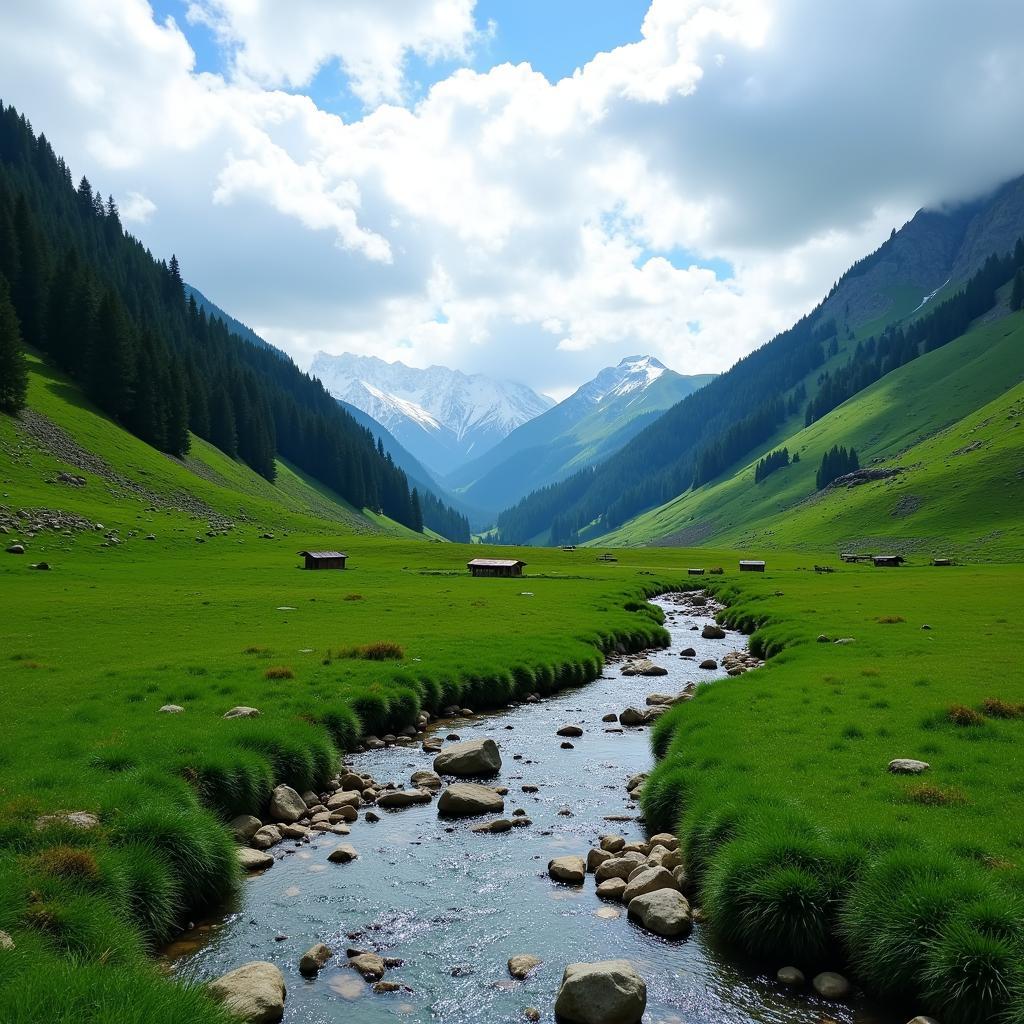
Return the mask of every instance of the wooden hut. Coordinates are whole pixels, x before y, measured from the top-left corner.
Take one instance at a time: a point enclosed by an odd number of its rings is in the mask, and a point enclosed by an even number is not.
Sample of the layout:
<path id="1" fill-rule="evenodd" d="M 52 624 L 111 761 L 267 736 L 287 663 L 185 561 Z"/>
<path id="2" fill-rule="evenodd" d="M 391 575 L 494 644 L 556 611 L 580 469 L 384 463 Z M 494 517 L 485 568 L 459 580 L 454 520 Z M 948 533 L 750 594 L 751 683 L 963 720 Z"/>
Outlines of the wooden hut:
<path id="1" fill-rule="evenodd" d="M 699 576 L 705 574 L 705 568 L 688 568 L 688 575 L 693 576 Z"/>
<path id="2" fill-rule="evenodd" d="M 951 558 L 943 557 L 939 557 L 937 558 L 933 558 L 932 563 L 933 566 L 949 566 L 953 565 L 953 561 Z"/>
<path id="3" fill-rule="evenodd" d="M 871 558 L 875 567 L 897 567 L 903 564 L 905 560 L 902 555 L 876 555 Z"/>
<path id="4" fill-rule="evenodd" d="M 467 562 L 468 569 L 473 577 L 498 577 L 505 578 L 522 576 L 522 570 L 526 564 L 523 560 L 511 559 L 500 559 L 478 558 Z"/>
<path id="5" fill-rule="evenodd" d="M 300 551 L 298 554 L 305 559 L 304 569 L 308 570 L 329 569 L 345 570 L 348 554 L 336 551 Z"/>
<path id="6" fill-rule="evenodd" d="M 766 562 L 763 560 L 740 560 L 739 565 L 740 571 L 764 572 L 766 567 Z"/>
<path id="7" fill-rule="evenodd" d="M 610 563 L 618 561 L 616 557 L 607 552 L 606 552 L 596 557 L 596 561 Z"/>

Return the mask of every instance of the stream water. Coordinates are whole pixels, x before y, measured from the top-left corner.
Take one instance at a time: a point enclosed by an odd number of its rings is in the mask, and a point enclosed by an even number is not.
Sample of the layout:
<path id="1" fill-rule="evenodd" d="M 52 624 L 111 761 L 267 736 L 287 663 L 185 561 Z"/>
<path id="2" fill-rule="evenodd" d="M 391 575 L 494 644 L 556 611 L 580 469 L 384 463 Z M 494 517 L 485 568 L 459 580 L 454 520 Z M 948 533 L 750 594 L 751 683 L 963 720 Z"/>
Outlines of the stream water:
<path id="1" fill-rule="evenodd" d="M 450 1021 L 483 1023 L 524 1021 L 524 1008 L 537 1007 L 543 1021 L 553 1021 L 554 998 L 566 963 L 621 958 L 631 960 L 647 983 L 649 1024 L 744 1024 L 750 1022 L 892 1024 L 892 1020 L 858 1002 L 826 1003 L 810 993 L 788 994 L 768 975 L 747 969 L 717 950 L 699 923 L 687 940 L 662 940 L 629 921 L 623 906 L 596 898 L 592 874 L 579 889 L 552 882 L 545 869 L 552 856 L 586 852 L 603 832 L 646 839 L 639 807 L 627 799 L 625 779 L 652 767 L 648 728 L 609 732 L 601 716 L 631 706 L 643 708 L 648 692 L 676 693 L 689 682 L 721 678 L 723 671 L 700 670 L 699 662 L 747 647 L 744 635 L 730 632 L 721 640 L 702 640 L 699 628 L 710 620 L 702 611 L 678 609 L 669 594 L 658 602 L 665 608 L 673 643 L 650 657 L 669 671 L 663 678 L 626 677 L 611 663 L 600 680 L 541 701 L 482 716 L 435 723 L 430 731 L 494 739 L 501 747 L 502 772 L 490 785 L 509 787 L 504 817 L 523 807 L 534 824 L 498 835 L 470 833 L 474 820 L 440 820 L 435 803 L 380 813 L 380 822 L 357 821 L 348 838 L 324 834 L 305 844 L 287 841 L 271 850 L 278 858 L 272 868 L 247 880 L 236 905 L 181 937 L 165 954 L 170 971 L 181 977 L 207 981 L 253 959 L 274 961 L 284 973 L 288 988 L 285 1021 L 307 1024 Z M 412 771 L 430 767 L 433 757 L 416 746 L 369 751 L 348 758 L 356 771 L 369 773 L 380 783 L 407 784 Z M 412 990 L 378 995 L 346 962 L 345 949 L 351 945 L 405 961 L 384 976 Z M 316 942 L 325 942 L 336 953 L 316 979 L 304 979 L 296 968 L 301 954 Z M 535 954 L 544 962 L 526 981 L 512 981 L 506 968 L 508 957 L 521 953 Z M 328 853 L 341 842 L 352 843 L 360 857 L 347 865 L 328 863 Z M 572 722 L 586 731 L 564 750 L 556 729 Z M 680 649 L 693 646 L 696 658 L 682 659 Z M 606 821 L 611 815 L 630 815 L 633 821 Z M 536 794 L 522 793 L 524 783 L 540 787 Z"/>

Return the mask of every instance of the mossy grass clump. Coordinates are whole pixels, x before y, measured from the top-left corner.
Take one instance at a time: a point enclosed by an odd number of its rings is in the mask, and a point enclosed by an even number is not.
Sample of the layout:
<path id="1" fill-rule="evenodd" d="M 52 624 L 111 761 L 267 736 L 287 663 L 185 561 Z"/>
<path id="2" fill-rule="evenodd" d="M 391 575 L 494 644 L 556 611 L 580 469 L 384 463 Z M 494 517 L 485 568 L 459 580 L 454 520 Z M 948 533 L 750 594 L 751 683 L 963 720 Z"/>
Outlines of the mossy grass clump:
<path id="1" fill-rule="evenodd" d="M 279 665 L 277 666 L 271 666 L 266 669 L 263 674 L 265 679 L 270 680 L 284 680 L 293 679 L 295 675 L 294 671 L 288 666 Z"/>
<path id="2" fill-rule="evenodd" d="M 336 651 L 334 656 L 339 659 L 358 659 L 370 661 L 379 661 L 402 660 L 405 656 L 405 648 L 400 644 L 384 641 L 379 641 L 373 643 L 341 647 Z"/>
<path id="3" fill-rule="evenodd" d="M 1015 719 L 1024 717 L 1024 703 L 1011 703 L 998 698 L 987 697 L 982 701 L 982 711 L 988 717 L 1000 719 Z"/>
<path id="4" fill-rule="evenodd" d="M 715 933 L 734 946 L 757 959 L 776 958 L 812 966 L 826 963 L 834 952 L 836 916 L 843 888 L 848 885 L 856 867 L 824 841 L 808 825 L 792 815 L 763 816 L 744 822 L 737 837 L 722 845 L 712 859 L 701 885 L 702 902 Z"/>
<path id="5" fill-rule="evenodd" d="M 957 726 L 964 727 L 974 727 L 981 726 L 985 724 L 984 716 L 974 709 L 962 704 L 954 704 L 947 710 L 947 717 L 950 722 Z"/>

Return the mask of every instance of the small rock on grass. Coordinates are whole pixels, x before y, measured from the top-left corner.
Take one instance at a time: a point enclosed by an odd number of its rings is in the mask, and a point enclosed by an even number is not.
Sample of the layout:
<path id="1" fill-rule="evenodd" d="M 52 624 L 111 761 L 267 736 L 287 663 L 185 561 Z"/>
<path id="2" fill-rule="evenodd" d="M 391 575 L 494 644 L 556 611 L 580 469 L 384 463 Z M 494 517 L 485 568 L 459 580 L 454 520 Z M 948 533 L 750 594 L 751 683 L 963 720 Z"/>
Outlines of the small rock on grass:
<path id="1" fill-rule="evenodd" d="M 246 718 L 251 718 L 260 717 L 261 712 L 256 708 L 245 706 L 236 706 L 223 715 L 223 719 Z"/>
<path id="2" fill-rule="evenodd" d="M 184 712 L 184 707 L 174 704 L 167 704 L 162 706 L 158 709 L 158 713 L 169 714 L 179 714 Z"/>
<path id="3" fill-rule="evenodd" d="M 805 977 L 802 971 L 793 966 L 784 966 L 777 971 L 777 980 L 782 984 L 791 987 L 802 987 L 805 983 Z"/>
<path id="4" fill-rule="evenodd" d="M 929 769 L 930 765 L 926 762 L 920 760 L 908 758 L 898 758 L 889 762 L 888 769 L 891 773 L 898 774 L 919 774 Z"/>
<path id="5" fill-rule="evenodd" d="M 15 944 L 12 938 L 8 932 L 0 930 L 0 951 L 14 950 Z"/>
<path id="6" fill-rule="evenodd" d="M 519 980 L 525 979 L 535 968 L 541 964 L 541 959 L 531 954 L 519 954 L 512 957 L 508 960 L 508 969 L 511 976 Z"/>

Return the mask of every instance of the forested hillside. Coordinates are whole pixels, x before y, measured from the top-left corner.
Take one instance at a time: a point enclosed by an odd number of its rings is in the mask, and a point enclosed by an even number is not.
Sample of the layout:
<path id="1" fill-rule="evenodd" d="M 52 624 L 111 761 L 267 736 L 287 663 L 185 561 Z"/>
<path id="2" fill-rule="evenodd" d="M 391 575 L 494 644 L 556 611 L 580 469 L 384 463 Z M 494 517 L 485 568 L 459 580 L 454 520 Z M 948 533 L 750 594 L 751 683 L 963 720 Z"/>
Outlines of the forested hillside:
<path id="1" fill-rule="evenodd" d="M 122 227 L 113 198 L 104 199 L 84 176 L 75 188 L 69 168 L 22 115 L 0 103 L 0 310 L 7 290 L 13 315 L 0 313 L 7 326 L 2 350 L 14 352 L 18 341 L 41 352 L 79 383 L 93 402 L 138 437 L 174 457 L 186 454 L 192 432 L 272 481 L 276 455 L 288 460 L 354 505 L 375 510 L 416 530 L 428 515 L 461 537 L 468 535 L 468 523 L 436 501 L 412 493 L 406 477 L 366 430 L 340 409 L 323 387 L 275 350 L 242 342 L 222 318 L 208 315 L 186 291 L 177 260 L 159 261 Z M 17 396 L 6 401 L 9 408 L 17 405 Z"/>
<path id="2" fill-rule="evenodd" d="M 498 534 L 504 542 L 528 542 L 550 538 L 555 544 L 613 532 L 635 516 L 713 481 L 742 460 L 762 455 L 784 423 L 801 421 L 808 425 L 894 370 L 962 335 L 972 322 L 997 306 L 997 292 L 1007 296 L 1003 308 L 1019 308 L 1024 297 L 1024 285 L 1017 286 L 1024 269 L 1024 242 L 1017 238 L 1004 250 L 992 252 L 961 286 L 920 305 L 909 316 L 880 325 L 875 332 L 859 337 L 823 314 L 835 304 L 842 282 L 816 310 L 695 394 L 683 400 L 601 466 L 534 493 L 498 518 Z M 1005 188 L 996 195 L 1005 215 Z M 972 207 L 974 225 L 982 215 Z"/>

